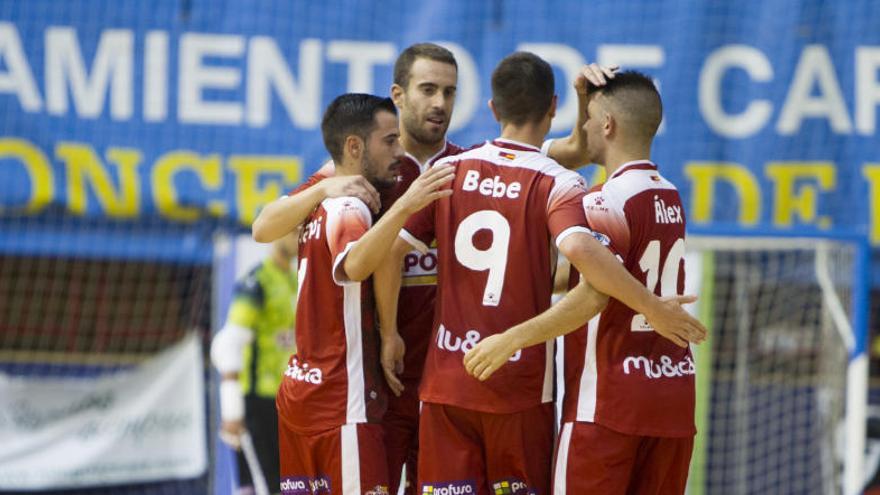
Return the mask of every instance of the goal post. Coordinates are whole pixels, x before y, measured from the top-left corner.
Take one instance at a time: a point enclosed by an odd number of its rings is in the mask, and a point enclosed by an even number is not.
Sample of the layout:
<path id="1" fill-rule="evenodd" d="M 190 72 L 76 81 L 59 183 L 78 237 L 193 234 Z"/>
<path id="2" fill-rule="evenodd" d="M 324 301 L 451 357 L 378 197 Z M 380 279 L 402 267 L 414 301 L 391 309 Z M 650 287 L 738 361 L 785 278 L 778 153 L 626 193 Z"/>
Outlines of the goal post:
<path id="1" fill-rule="evenodd" d="M 863 482 L 868 366 L 866 350 L 869 278 L 869 247 L 863 237 L 825 234 L 788 236 L 777 234 L 699 233 L 687 237 L 688 291 L 701 295 L 694 309 L 711 332 L 708 341 L 695 349 L 698 371 L 697 435 L 689 482 L 689 493 L 818 493 L 860 493 Z"/>

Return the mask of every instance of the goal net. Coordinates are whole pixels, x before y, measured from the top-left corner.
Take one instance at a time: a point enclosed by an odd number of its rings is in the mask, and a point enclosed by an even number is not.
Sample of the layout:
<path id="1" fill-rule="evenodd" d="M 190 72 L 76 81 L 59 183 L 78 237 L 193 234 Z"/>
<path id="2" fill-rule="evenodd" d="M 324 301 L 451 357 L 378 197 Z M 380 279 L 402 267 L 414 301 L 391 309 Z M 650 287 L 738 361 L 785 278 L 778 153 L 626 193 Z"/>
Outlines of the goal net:
<path id="1" fill-rule="evenodd" d="M 867 359 L 865 355 L 867 292 L 867 256 L 864 244 L 839 238 L 737 237 L 692 236 L 688 238 L 688 291 L 700 294 L 698 313 L 711 332 L 709 341 L 696 349 L 698 364 L 698 434 L 689 483 L 689 493 L 730 494 L 823 494 L 856 493 L 862 485 L 861 465 L 864 454 L 865 405 L 867 386 Z"/>
<path id="2" fill-rule="evenodd" d="M 206 402 L 202 343 L 210 333 L 211 257 L 187 256 L 186 243 L 196 244 L 197 235 L 174 226 L 48 217 L 37 219 L 8 215 L 0 220 L 0 435 L 4 446 L 0 456 L 0 493 L 71 493 L 141 495 L 167 493 L 207 493 L 207 425 L 210 403 Z"/>

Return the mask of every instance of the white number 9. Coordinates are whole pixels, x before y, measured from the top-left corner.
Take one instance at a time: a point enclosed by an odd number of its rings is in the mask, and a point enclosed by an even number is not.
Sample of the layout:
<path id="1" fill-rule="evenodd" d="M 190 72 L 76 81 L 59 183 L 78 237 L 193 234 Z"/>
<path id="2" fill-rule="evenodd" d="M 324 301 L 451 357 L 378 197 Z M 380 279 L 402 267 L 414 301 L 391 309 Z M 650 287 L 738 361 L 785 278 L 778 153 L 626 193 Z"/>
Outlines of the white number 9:
<path id="1" fill-rule="evenodd" d="M 484 271 L 488 270 L 489 274 L 483 296 L 483 306 L 498 306 L 501 298 L 506 268 L 510 235 L 510 227 L 506 218 L 497 211 L 489 210 L 483 210 L 474 213 L 465 218 L 459 225 L 455 237 L 455 256 L 462 265 L 474 271 Z M 474 235 L 481 229 L 486 229 L 492 232 L 492 243 L 486 250 L 477 249 L 473 242 Z"/>

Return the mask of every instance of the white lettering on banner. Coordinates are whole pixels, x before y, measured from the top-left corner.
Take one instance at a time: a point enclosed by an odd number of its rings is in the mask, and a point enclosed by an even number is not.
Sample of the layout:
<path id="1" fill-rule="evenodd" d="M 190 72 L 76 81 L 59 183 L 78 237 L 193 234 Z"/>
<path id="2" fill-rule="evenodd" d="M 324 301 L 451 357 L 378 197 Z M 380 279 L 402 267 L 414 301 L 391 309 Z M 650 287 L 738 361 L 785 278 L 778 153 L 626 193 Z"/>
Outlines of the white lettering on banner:
<path id="1" fill-rule="evenodd" d="M 168 104 L 168 48 L 169 44 L 168 33 L 163 31 L 150 31 L 147 35 L 145 46 L 145 59 L 143 104 L 144 120 L 148 122 L 161 122 L 167 118 Z"/>
<path id="2" fill-rule="evenodd" d="M 803 51 L 796 67 L 794 78 L 782 108 L 776 130 L 783 135 L 793 135 L 800 131 L 801 124 L 804 118 L 827 118 L 833 130 L 839 134 L 851 133 L 852 125 L 845 104 L 840 86 L 834 71 L 833 63 L 826 47 L 819 45 L 809 45 Z M 815 96 L 811 95 L 815 85 L 819 88 L 819 94 Z"/>
<path id="3" fill-rule="evenodd" d="M 290 45 L 267 36 L 220 33 L 173 33 L 163 30 L 104 29 L 98 32 L 97 48 L 84 54 L 77 29 L 66 26 L 46 26 L 42 46 L 25 46 L 15 24 L 0 21 L 0 96 L 12 95 L 24 111 L 93 119 L 106 114 L 116 122 L 134 119 L 134 94 L 143 94 L 142 120 L 146 122 L 162 122 L 170 118 L 185 124 L 264 127 L 273 121 L 273 94 L 281 102 L 290 123 L 298 129 L 311 130 L 318 128 L 328 63 L 347 64 L 348 91 L 373 89 L 378 69 L 389 70 L 400 47 L 388 42 L 302 38 L 292 53 L 284 50 Z M 780 135 L 798 134 L 805 119 L 825 119 L 835 134 L 873 135 L 876 129 L 876 110 L 880 102 L 880 46 L 854 46 L 852 118 L 829 47 L 815 44 L 803 46 L 774 129 Z M 775 110 L 772 101 L 776 62 L 755 46 L 730 44 L 718 47 L 705 58 L 698 81 L 698 107 L 708 126 L 722 138 L 747 138 L 766 128 Z M 534 51 L 563 73 L 566 80 L 573 79 L 587 59 L 660 70 L 666 65 L 665 46 L 649 44 L 618 44 L 598 45 L 595 58 L 563 43 L 520 43 L 516 49 Z M 467 127 L 478 110 L 481 84 L 477 61 L 465 47 L 449 41 L 437 41 L 454 53 L 458 62 L 459 89 L 450 131 Z M 569 83 L 553 123 L 552 132 L 568 130 L 577 118 L 577 96 Z M 748 99 L 736 108 L 727 108 L 726 79 L 736 72 L 745 72 L 750 91 L 740 91 Z M 33 70 L 35 53 L 44 55 L 43 101 Z M 176 99 L 177 112 L 169 115 L 168 104 Z M 297 61 L 297 71 L 291 71 L 291 60 Z M 170 60 L 178 60 L 177 67 L 169 67 Z M 217 58 L 226 59 L 224 64 L 212 61 Z"/>
<path id="4" fill-rule="evenodd" d="M 876 109 L 880 101 L 880 79 L 878 79 L 878 69 L 880 69 L 880 47 L 874 46 L 858 46 L 856 50 L 856 90 L 855 117 L 857 130 L 863 135 L 874 135 L 876 128 Z"/>
<path id="5" fill-rule="evenodd" d="M 642 356 L 629 356 L 624 359 L 623 364 L 623 369 L 625 374 L 629 375 L 631 366 L 635 370 L 640 370 L 650 379 L 682 377 L 695 374 L 695 366 L 693 361 L 690 356 L 685 356 L 684 360 L 676 363 L 669 356 L 663 355 L 658 363 L 648 357 Z"/>
<path id="6" fill-rule="evenodd" d="M 132 369 L 107 374 L 94 378 L 6 377 L 0 381 L 0 436 L 3 440 L 3 448 L 0 452 L 0 491 L 33 491 L 196 477 L 204 473 L 207 463 L 203 368 L 200 339 L 192 333 L 167 350 Z"/>
<path id="7" fill-rule="evenodd" d="M 733 138 L 744 138 L 757 133 L 766 123 L 772 112 L 772 104 L 766 100 L 751 101 L 741 113 L 735 115 L 727 113 L 723 108 L 721 87 L 722 79 L 731 68 L 743 69 L 754 82 L 769 82 L 773 76 L 772 66 L 763 53 L 756 48 L 744 45 L 727 45 L 716 50 L 707 57 L 700 74 L 698 97 L 700 110 L 708 125 L 721 136 Z"/>
<path id="8" fill-rule="evenodd" d="M 102 114 L 108 83 L 110 87 L 110 114 L 113 120 L 128 120 L 133 114 L 133 34 L 131 30 L 103 30 L 92 65 L 91 76 L 86 70 L 76 32 L 72 27 L 51 27 L 46 32 L 46 87 L 47 107 L 50 114 L 63 115 L 68 112 L 68 86 L 78 115 L 83 118 L 97 118 Z"/>
<path id="9" fill-rule="evenodd" d="M 265 127 L 271 120 L 271 90 L 274 89 L 294 125 L 303 128 L 314 128 L 320 123 L 321 107 L 321 89 L 322 67 L 321 54 L 322 47 L 320 40 L 306 39 L 301 41 L 299 47 L 299 80 L 294 79 L 283 56 L 274 39 L 263 36 L 253 37 L 248 48 L 246 123 L 252 127 Z"/>
<path id="10" fill-rule="evenodd" d="M 484 196 L 496 198 L 506 197 L 510 199 L 518 199 L 521 188 L 521 184 L 515 181 L 508 185 L 500 179 L 497 175 L 492 178 L 484 178 L 480 180 L 479 172 L 475 170 L 469 170 L 466 175 L 462 185 L 462 190 L 471 192 L 476 191 Z"/>
<path id="11" fill-rule="evenodd" d="M 465 333 L 465 339 L 454 335 L 441 324 L 438 329 L 436 342 L 439 349 L 454 352 L 458 352 L 467 353 L 481 341 L 482 337 L 480 333 L 476 330 L 470 330 Z M 521 356 L 521 350 L 517 350 L 509 360 L 511 362 L 515 362 L 519 360 Z"/>
<path id="12" fill-rule="evenodd" d="M 188 33 L 181 36 L 180 49 L 180 59 L 178 113 L 181 122 L 199 124 L 216 124 L 241 125 L 244 114 L 241 103 L 233 101 L 208 101 L 203 98 L 203 92 L 208 89 L 234 91 L 238 89 L 242 79 L 240 70 L 233 66 L 208 66 L 205 59 L 209 57 L 214 58 L 237 59 L 244 54 L 244 37 L 233 35 L 219 35 L 196 33 Z"/>
<path id="13" fill-rule="evenodd" d="M 327 44 L 327 59 L 332 62 L 346 63 L 348 67 L 348 82 L 347 91 L 357 93 L 374 93 L 373 83 L 374 77 L 373 68 L 377 65 L 389 65 L 394 63 L 396 55 L 396 49 L 392 43 L 384 42 L 352 41 L 333 40 Z"/>
<path id="14" fill-rule="evenodd" d="M 309 363 L 303 363 L 301 366 L 297 359 L 298 358 L 293 358 L 284 373 L 284 375 L 294 380 L 317 385 L 322 383 L 323 374 L 321 369 L 317 368 L 310 368 Z"/>
<path id="15" fill-rule="evenodd" d="M 699 109 L 709 127 L 721 136 L 731 138 L 745 138 L 753 136 L 766 127 L 774 111 L 770 98 L 752 98 L 739 113 L 727 112 L 724 108 L 725 95 L 722 91 L 722 82 L 729 72 L 738 69 L 744 71 L 757 87 L 765 87 L 774 80 L 773 64 L 761 50 L 747 45 L 733 44 L 722 46 L 708 55 L 700 72 L 698 93 Z M 826 46 L 815 44 L 803 48 L 794 71 L 776 126 L 777 134 L 789 136 L 800 132 L 802 121 L 806 118 L 827 120 L 834 134 L 853 134 L 853 126 L 836 73 L 834 63 Z M 880 66 L 880 47 L 855 46 L 855 101 L 853 106 L 855 115 L 855 131 L 862 135 L 873 135 L 876 128 L 876 108 L 880 102 L 880 81 L 877 76 L 877 70 Z M 758 92 L 749 90 L 740 92 L 747 94 Z"/>

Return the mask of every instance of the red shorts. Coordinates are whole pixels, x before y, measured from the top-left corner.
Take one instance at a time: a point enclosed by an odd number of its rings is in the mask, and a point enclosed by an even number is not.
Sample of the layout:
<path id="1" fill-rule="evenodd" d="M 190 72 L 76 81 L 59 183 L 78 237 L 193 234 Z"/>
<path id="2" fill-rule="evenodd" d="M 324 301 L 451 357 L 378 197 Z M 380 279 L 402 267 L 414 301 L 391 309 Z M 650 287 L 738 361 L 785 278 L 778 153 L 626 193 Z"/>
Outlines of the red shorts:
<path id="1" fill-rule="evenodd" d="M 439 404 L 423 403 L 419 433 L 420 445 L 418 471 L 419 493 L 433 493 L 439 495 L 461 493 L 492 495 L 499 493 L 517 495 L 535 494 L 544 495 L 549 493 L 554 426 L 554 404 L 544 404 L 513 414 L 491 414 Z"/>
<path id="2" fill-rule="evenodd" d="M 410 495 L 416 494 L 418 439 L 419 414 L 420 402 L 418 396 L 418 380 L 404 381 L 405 388 L 400 397 L 389 393 L 388 400 L 388 407 L 382 421 L 389 473 L 389 479 L 390 493 L 397 494 L 404 465 L 406 466 L 406 488 L 403 494 Z"/>
<path id="3" fill-rule="evenodd" d="M 555 463 L 554 484 L 554 495 L 565 494 L 598 494 L 679 495 L 685 492 L 694 437 L 669 438 L 628 435 L 588 422 L 564 423 L 560 434 Z"/>
<path id="4" fill-rule="evenodd" d="M 302 435 L 292 431 L 281 421 L 279 427 L 279 438 L 281 483 L 280 490 L 283 495 L 307 495 L 328 494 L 360 495 L 388 495 L 388 475 L 381 426 L 376 424 L 349 424 L 315 435 Z"/>

